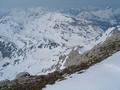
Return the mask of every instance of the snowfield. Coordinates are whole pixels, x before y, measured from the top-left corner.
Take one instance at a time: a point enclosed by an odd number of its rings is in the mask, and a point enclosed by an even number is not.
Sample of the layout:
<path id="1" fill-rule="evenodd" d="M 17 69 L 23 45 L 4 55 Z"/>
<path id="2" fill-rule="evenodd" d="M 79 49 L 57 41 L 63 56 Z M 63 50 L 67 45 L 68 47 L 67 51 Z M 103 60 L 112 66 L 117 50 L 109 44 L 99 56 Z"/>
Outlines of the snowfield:
<path id="1" fill-rule="evenodd" d="M 59 68 L 63 68 L 63 63 L 67 56 L 72 50 L 77 49 L 79 52 L 81 54 L 91 49 L 97 43 L 104 41 L 110 34 L 109 33 L 115 28 L 113 27 L 119 26 L 120 22 L 120 21 L 119 17 L 120 13 L 111 9 L 101 10 L 94 10 L 92 11 L 82 10 L 78 12 L 80 14 L 76 15 L 72 15 L 69 13 L 61 11 L 57 10 L 49 10 L 41 8 L 31 8 L 27 9 L 14 9 L 6 11 L 4 10 L 0 10 L 0 80 L 4 80 L 6 79 L 13 80 L 16 76 L 18 74 L 21 72 L 27 72 L 31 74 L 32 75 L 38 75 L 45 74 L 48 72 L 55 71 L 56 69 L 56 65 L 60 64 L 62 67 Z M 62 57 L 62 59 L 59 58 Z M 106 33 L 104 32 L 107 31 Z M 63 59 L 64 56 L 64 60 Z"/>
<path id="2" fill-rule="evenodd" d="M 116 53 L 102 62 L 93 66 L 84 72 L 85 73 L 80 74 L 76 74 L 72 75 L 65 80 L 58 82 L 57 81 L 55 85 L 49 85 L 45 88 L 42 90 L 120 90 L 120 52 L 118 52 Z"/>

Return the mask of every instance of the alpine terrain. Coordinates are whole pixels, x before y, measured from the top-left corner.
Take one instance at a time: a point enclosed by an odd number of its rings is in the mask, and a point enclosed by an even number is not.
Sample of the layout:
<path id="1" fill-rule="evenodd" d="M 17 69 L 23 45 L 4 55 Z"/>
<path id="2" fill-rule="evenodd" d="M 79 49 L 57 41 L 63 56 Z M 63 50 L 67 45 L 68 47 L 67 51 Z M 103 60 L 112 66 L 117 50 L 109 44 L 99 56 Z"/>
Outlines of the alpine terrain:
<path id="1" fill-rule="evenodd" d="M 78 75 L 81 80 L 76 81 L 82 85 L 80 86 L 86 86 L 81 83 L 88 83 L 87 78 L 91 81 L 91 75 L 95 75 L 95 78 L 103 78 L 101 76 L 104 72 L 108 74 L 109 72 L 111 75 L 111 71 L 116 74 L 119 74 L 120 68 L 116 62 L 119 62 L 118 57 L 119 59 L 120 43 L 120 9 L 114 9 L 110 8 L 102 9 L 78 9 L 60 10 L 56 10 L 41 8 L 29 8 L 27 9 L 22 9 L 0 10 L 0 82 L 0 90 L 42 90 L 45 86 L 49 84 L 53 84 L 57 81 L 63 80 L 62 82 L 59 82 L 64 88 L 61 89 L 62 90 L 66 90 L 67 82 L 75 82 Z M 56 84 L 52 87 L 57 86 L 57 88 L 52 88 L 52 89 L 48 86 L 45 90 L 60 90 L 60 89 Z M 77 89 L 76 90 L 80 89 L 89 90 L 88 88 L 81 87 L 79 88 L 70 88 L 69 90 Z M 113 69 L 113 71 L 108 70 L 108 73 L 101 69 Z M 113 87 L 114 90 L 120 89 L 119 85 L 116 85 L 116 89 Z M 97 89 L 104 89 L 109 90 L 111 89 L 105 87 Z M 91 87 L 91 90 L 97 90 L 96 87 Z M 117 55 L 118 58 L 113 60 L 112 57 L 114 58 Z M 102 61 L 104 61 L 98 65 L 94 65 Z M 98 85 L 99 83 L 97 80 L 95 85 Z M 88 70 L 86 70 L 91 66 L 93 67 Z M 72 80 L 69 77 L 72 73 L 74 75 L 70 76 Z M 116 81 L 120 82 L 120 79 Z M 99 71 L 100 75 L 97 74 Z M 109 78 L 116 76 L 114 75 Z M 67 80 L 64 80 L 67 77 Z M 79 75 L 75 73 L 79 73 Z"/>

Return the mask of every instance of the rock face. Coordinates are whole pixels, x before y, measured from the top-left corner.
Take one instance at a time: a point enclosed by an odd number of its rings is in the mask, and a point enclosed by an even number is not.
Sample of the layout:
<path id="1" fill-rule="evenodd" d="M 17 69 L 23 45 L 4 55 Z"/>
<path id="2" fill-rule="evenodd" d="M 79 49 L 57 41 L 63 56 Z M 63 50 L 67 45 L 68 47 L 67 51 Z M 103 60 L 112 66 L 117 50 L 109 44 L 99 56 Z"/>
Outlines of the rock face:
<path id="1" fill-rule="evenodd" d="M 59 61 L 59 57 L 62 55 L 66 55 L 66 53 L 69 53 L 72 48 L 78 46 L 78 45 L 82 47 L 83 51 L 86 45 L 90 45 L 91 47 L 92 42 L 96 41 L 96 37 L 100 37 L 104 32 L 104 30 L 98 25 L 94 21 L 87 18 L 82 18 L 64 13 L 58 10 L 53 11 L 44 9 L 36 8 L 32 8 L 34 9 L 24 9 L 16 10 L 18 9 L 8 11 L 7 13 L 0 18 L 0 67 L 2 75 L 0 75 L 0 80 L 3 80 L 4 78 L 8 79 L 12 79 L 16 77 L 16 72 L 20 73 L 25 71 L 33 74 L 33 75 L 37 74 L 46 73 L 47 71 L 51 71 L 56 69 L 52 67 L 55 66 Z M 8 63 L 12 66 L 8 68 Z M 10 73 L 5 71 L 8 70 L 12 74 L 8 74 Z M 6 64 L 6 61 L 9 62 Z M 21 70 L 18 69 L 20 68 Z"/>
<path id="2" fill-rule="evenodd" d="M 98 44 L 92 49 L 90 51 L 86 52 L 82 55 L 81 55 L 78 53 L 73 53 L 77 51 L 71 51 L 71 52 L 66 60 L 65 65 L 64 63 L 65 67 L 68 67 L 74 65 L 79 65 L 80 63 L 89 62 L 89 63 L 94 62 L 97 60 L 98 61 L 104 60 L 106 58 L 110 56 L 114 53 L 120 50 L 120 31 L 116 29 L 117 30 L 114 30 L 111 32 L 111 36 L 106 39 L 107 40 Z M 71 57 L 72 55 L 72 59 Z"/>
<path id="3" fill-rule="evenodd" d="M 75 65 L 77 64 L 81 56 L 76 50 L 72 50 L 68 56 L 68 58 L 66 60 L 65 65 L 64 63 L 65 67 L 66 67 L 70 66 Z"/>
<path id="4" fill-rule="evenodd" d="M 23 72 L 19 73 L 17 76 L 16 74 L 16 79 L 17 79 L 30 76 L 31 75 L 27 72 Z"/>
<path id="5" fill-rule="evenodd" d="M 7 85 L 10 81 L 8 80 L 2 80 L 4 81 L 0 81 L 0 87 L 3 87 Z"/>
<path id="6" fill-rule="evenodd" d="M 2 37 L 0 35 L 0 51 L 2 55 L 3 58 L 8 57 L 6 58 L 10 58 L 17 52 L 17 48 L 15 44 L 11 42 L 6 40 Z"/>
<path id="7" fill-rule="evenodd" d="M 6 83 L 4 87 L 4 84 L 1 84 L 0 90 L 43 90 L 41 89 L 45 87 L 45 86 L 49 84 L 53 84 L 58 80 L 63 80 L 65 75 L 73 74 L 73 73 L 86 69 L 95 64 L 98 63 L 103 60 L 110 56 L 114 53 L 118 51 L 120 51 L 120 31 L 113 31 L 110 37 L 107 38 L 106 41 L 102 42 L 97 45 L 91 50 L 87 52 L 86 52 L 82 55 L 81 56 L 78 52 L 74 51 L 71 52 L 68 59 L 67 60 L 65 64 L 67 68 L 64 69 L 60 71 L 55 71 L 46 75 L 34 76 L 30 76 L 29 75 L 29 74 L 25 72 L 18 74 L 17 79 L 10 82 L 6 85 Z M 25 78 L 18 78 L 20 77 L 24 77 Z M 29 76 L 28 78 L 25 76 Z"/>
<path id="8" fill-rule="evenodd" d="M 86 13 L 87 15 L 84 13 L 79 16 L 76 17 L 67 15 L 63 13 L 57 12 L 53 12 L 38 10 L 32 9 L 34 10 L 12 11 L 11 13 L 0 19 L 0 61 L 1 59 L 0 65 L 0 69 L 1 77 L 7 78 L 11 78 L 16 77 L 16 79 L 10 82 L 5 89 L 0 89 L 3 90 L 39 90 L 45 86 L 45 85 L 53 83 L 57 80 L 63 77 L 61 76 L 65 74 L 70 74 L 87 68 L 92 65 L 101 61 L 108 57 L 114 53 L 120 50 L 120 35 L 119 31 L 116 30 L 111 37 L 109 37 L 106 41 L 95 46 L 92 50 L 87 52 L 82 55 L 80 55 L 78 51 L 72 50 L 73 47 L 77 47 L 78 46 L 82 47 L 81 52 L 85 49 L 87 45 L 90 46 L 97 40 L 101 37 L 105 30 L 109 29 L 108 28 L 116 26 L 116 24 L 114 25 L 110 22 L 116 20 L 116 16 L 113 20 L 114 15 L 110 16 L 110 18 L 106 18 L 106 19 L 100 15 L 95 15 L 90 13 L 94 12 Z M 55 69 L 54 66 L 59 62 L 59 58 L 62 63 L 63 66 L 64 61 L 61 60 L 66 60 L 65 64 L 64 64 L 66 68 L 63 70 L 59 72 L 59 68 L 58 66 L 58 71 L 47 75 L 34 76 L 30 76 L 29 71 L 37 71 L 33 73 L 35 74 L 41 72 L 48 71 Z M 2 81 L 4 82 L 1 82 L 1 87 L 6 86 L 6 81 Z M 20 73 L 16 76 L 16 71 L 19 72 L 21 71 L 23 73 Z M 67 55 L 65 54 L 68 54 L 68 58 L 66 59 Z M 6 60 L 6 58 L 11 58 L 8 60 Z M 10 85 L 10 89 L 8 89 L 9 84 Z M 12 65 L 9 68 L 8 65 Z M 9 72 L 9 70 L 11 74 L 12 73 L 10 76 Z M 71 51 L 70 55 L 69 51 Z M 108 24 L 111 23 L 110 25 Z M 18 69 L 20 68 L 21 70 Z"/>

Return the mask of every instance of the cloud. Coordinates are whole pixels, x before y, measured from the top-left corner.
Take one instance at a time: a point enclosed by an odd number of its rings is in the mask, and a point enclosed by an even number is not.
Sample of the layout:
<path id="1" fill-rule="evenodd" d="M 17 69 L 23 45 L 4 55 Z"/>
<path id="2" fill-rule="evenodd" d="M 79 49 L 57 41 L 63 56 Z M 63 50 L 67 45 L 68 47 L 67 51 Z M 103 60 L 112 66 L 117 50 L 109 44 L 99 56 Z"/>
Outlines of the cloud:
<path id="1" fill-rule="evenodd" d="M 92 6 L 107 7 L 105 6 L 109 5 L 113 7 L 120 7 L 119 2 L 120 4 L 120 1 L 118 0 L 0 0 L 0 8 L 2 7 L 6 8 L 17 7 L 31 7 L 40 6 L 44 7 L 59 8 L 76 8 L 83 7 Z"/>

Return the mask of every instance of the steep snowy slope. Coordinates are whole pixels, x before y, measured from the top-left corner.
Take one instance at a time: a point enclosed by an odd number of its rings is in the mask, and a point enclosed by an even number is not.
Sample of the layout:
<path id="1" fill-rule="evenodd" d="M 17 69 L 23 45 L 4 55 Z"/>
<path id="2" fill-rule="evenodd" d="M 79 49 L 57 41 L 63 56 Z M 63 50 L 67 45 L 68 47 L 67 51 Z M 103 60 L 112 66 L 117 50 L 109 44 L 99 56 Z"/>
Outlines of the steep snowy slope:
<path id="1" fill-rule="evenodd" d="M 58 11 L 50 11 L 42 8 L 35 8 L 33 9 L 26 9 L 24 10 L 14 9 L 4 13 L 5 14 L 1 14 L 0 21 L 0 73 L 0 80 L 7 79 L 14 79 L 17 74 L 21 72 L 28 72 L 33 75 L 37 75 L 45 73 L 48 71 L 52 71 L 56 69 L 56 65 L 59 63 L 63 63 L 63 59 L 65 59 L 70 52 L 70 51 L 79 47 L 79 51 L 81 54 L 87 50 L 91 49 L 96 43 L 95 42 L 101 37 L 104 32 L 104 29 L 100 27 L 100 24 L 94 22 L 97 20 L 91 20 L 85 17 L 86 18 L 66 14 Z M 100 21 L 103 19 L 96 19 Z"/>
<path id="2" fill-rule="evenodd" d="M 69 77 L 67 77 L 67 80 L 64 80 L 60 82 L 58 82 L 54 85 L 49 86 L 48 84 L 47 88 L 43 89 L 44 90 L 119 90 L 120 88 L 119 84 L 120 82 L 120 59 L 119 61 L 120 56 L 120 52 L 118 52 L 116 53 L 107 59 L 100 63 L 96 65 L 85 71 L 83 72 L 85 73 L 80 74 L 76 74 L 72 75 Z"/>

